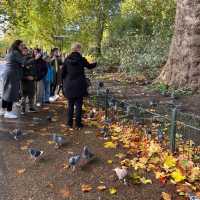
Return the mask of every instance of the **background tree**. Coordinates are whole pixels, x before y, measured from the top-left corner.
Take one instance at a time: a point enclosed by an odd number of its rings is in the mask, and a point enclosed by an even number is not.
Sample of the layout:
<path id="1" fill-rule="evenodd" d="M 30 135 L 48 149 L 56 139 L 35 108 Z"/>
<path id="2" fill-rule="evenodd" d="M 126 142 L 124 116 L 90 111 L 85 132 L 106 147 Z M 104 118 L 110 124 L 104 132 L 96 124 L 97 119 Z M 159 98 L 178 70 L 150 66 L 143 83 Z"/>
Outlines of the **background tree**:
<path id="1" fill-rule="evenodd" d="M 174 87 L 188 87 L 194 90 L 200 89 L 200 14 L 199 16 L 200 10 L 200 2 L 196 0 L 190 1 L 192 0 L 177 0 L 176 20 L 175 25 L 175 29 L 173 38 L 167 63 L 163 69 L 158 79 L 158 80 Z"/>

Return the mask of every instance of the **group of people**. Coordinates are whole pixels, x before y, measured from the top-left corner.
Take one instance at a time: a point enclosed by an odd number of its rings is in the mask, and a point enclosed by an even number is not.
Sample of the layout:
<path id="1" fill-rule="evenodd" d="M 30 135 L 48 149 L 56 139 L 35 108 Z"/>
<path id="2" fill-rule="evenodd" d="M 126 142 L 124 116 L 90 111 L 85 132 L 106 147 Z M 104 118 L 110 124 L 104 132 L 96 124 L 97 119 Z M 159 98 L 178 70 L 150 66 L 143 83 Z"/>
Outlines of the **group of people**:
<path id="1" fill-rule="evenodd" d="M 21 113 L 23 116 L 27 111 L 32 112 L 37 112 L 36 106 L 40 107 L 41 106 L 57 100 L 61 91 L 68 100 L 67 121 L 67 126 L 71 128 L 73 127 L 74 108 L 76 108 L 76 127 L 81 128 L 83 127 L 82 120 L 82 111 L 83 97 L 88 95 L 87 89 L 88 85 L 84 69 L 85 67 L 89 69 L 96 67 L 96 63 L 89 63 L 82 55 L 82 48 L 80 43 L 76 43 L 72 44 L 71 51 L 65 58 L 62 57 L 58 48 L 52 49 L 49 56 L 47 53 L 43 53 L 41 49 L 37 48 L 33 49 L 29 49 L 21 40 L 16 40 L 11 46 L 6 56 L 6 66 L 3 75 L 2 107 L 0 113 L 0 115 L 6 118 L 15 119 L 19 117 L 13 110 L 13 104 L 20 101 Z"/>

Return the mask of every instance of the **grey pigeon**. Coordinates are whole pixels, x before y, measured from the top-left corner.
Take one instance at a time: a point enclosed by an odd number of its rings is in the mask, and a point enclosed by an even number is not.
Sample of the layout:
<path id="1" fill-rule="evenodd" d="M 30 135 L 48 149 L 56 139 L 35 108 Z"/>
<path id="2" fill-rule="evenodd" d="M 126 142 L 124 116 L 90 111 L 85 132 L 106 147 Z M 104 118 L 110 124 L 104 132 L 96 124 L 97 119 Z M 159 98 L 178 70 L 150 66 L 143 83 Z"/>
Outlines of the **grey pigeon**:
<path id="1" fill-rule="evenodd" d="M 71 166 L 73 171 L 74 171 L 76 166 L 80 160 L 81 156 L 79 155 L 74 155 L 76 156 L 71 156 L 68 160 L 69 165 Z"/>
<path id="2" fill-rule="evenodd" d="M 10 133 L 16 141 L 17 140 L 18 140 L 23 137 L 23 134 L 21 130 L 20 129 L 16 129 L 11 132 Z"/>
<path id="3" fill-rule="evenodd" d="M 29 150 L 28 148 L 28 151 L 32 159 L 33 158 L 35 161 L 45 152 L 37 149 L 30 148 Z"/>
<path id="4" fill-rule="evenodd" d="M 82 159 L 86 160 L 84 161 L 89 161 L 93 159 L 94 158 L 94 154 L 90 152 L 89 148 L 86 146 L 84 146 L 82 153 L 81 157 L 82 155 Z"/>
<path id="5" fill-rule="evenodd" d="M 58 148 L 61 147 L 64 143 L 64 138 L 63 137 L 56 134 L 53 134 L 53 140 L 55 143 L 57 148 L 58 146 Z"/>
<path id="6" fill-rule="evenodd" d="M 41 118 L 37 117 L 33 117 L 33 121 L 36 123 L 39 123 L 43 120 Z"/>

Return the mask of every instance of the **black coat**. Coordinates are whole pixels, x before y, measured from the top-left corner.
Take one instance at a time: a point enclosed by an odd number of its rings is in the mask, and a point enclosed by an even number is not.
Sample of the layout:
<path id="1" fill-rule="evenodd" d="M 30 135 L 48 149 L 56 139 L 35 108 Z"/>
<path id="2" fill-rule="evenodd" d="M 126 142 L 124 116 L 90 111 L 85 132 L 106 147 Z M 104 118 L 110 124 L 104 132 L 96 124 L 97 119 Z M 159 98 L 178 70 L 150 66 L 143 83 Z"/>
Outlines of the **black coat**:
<path id="1" fill-rule="evenodd" d="M 92 69 L 92 68 L 96 67 L 96 63 L 94 63 L 90 64 L 80 53 L 76 52 L 72 52 L 65 60 L 64 65 L 62 70 L 63 88 L 63 92 L 65 97 L 70 98 L 77 98 L 87 96 L 87 85 L 84 68 Z"/>
<path id="2" fill-rule="evenodd" d="M 41 58 L 40 58 L 36 60 L 35 59 L 34 65 L 36 73 L 36 81 L 39 81 L 43 79 L 46 75 L 48 71 L 47 62 Z"/>

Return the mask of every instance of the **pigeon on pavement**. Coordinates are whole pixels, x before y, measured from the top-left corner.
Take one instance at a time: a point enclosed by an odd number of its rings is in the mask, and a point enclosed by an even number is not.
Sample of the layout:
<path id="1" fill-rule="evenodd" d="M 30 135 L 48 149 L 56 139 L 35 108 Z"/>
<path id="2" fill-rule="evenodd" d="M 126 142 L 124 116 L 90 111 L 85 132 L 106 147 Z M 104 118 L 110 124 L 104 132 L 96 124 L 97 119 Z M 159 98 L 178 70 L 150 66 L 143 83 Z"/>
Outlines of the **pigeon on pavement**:
<path id="1" fill-rule="evenodd" d="M 56 134 L 53 134 L 53 140 L 55 143 L 57 148 L 60 148 L 64 143 L 64 138 L 63 137 Z"/>
<path id="2" fill-rule="evenodd" d="M 76 156 L 71 156 L 68 160 L 69 166 L 72 167 L 72 170 L 75 171 L 76 166 L 80 160 L 81 156 L 79 155 L 74 155 Z"/>
<path id="3" fill-rule="evenodd" d="M 28 151 L 32 159 L 36 160 L 35 161 L 39 158 L 41 157 L 41 155 L 45 152 L 37 149 L 31 148 L 28 150 Z"/>
<path id="4" fill-rule="evenodd" d="M 126 178 L 128 174 L 127 168 L 125 167 L 123 167 L 121 168 L 118 167 L 112 170 L 115 171 L 117 176 L 120 181 L 124 180 L 123 181 L 125 185 L 126 183 L 127 185 Z"/>
<path id="5" fill-rule="evenodd" d="M 10 133 L 16 141 L 17 140 L 18 140 L 22 138 L 23 137 L 23 133 L 22 133 L 21 129 L 15 129 L 11 132 Z"/>

